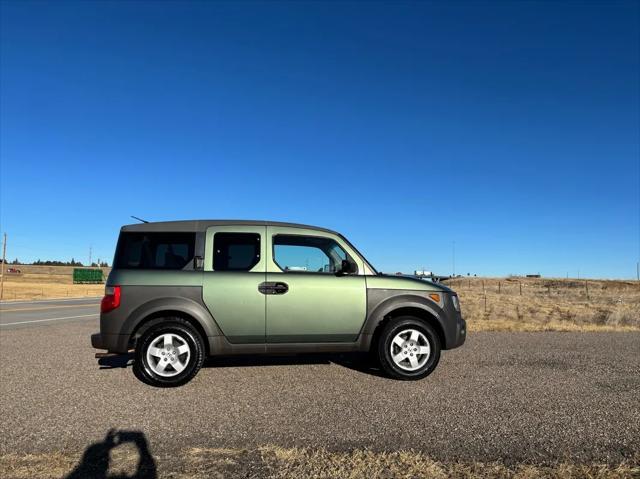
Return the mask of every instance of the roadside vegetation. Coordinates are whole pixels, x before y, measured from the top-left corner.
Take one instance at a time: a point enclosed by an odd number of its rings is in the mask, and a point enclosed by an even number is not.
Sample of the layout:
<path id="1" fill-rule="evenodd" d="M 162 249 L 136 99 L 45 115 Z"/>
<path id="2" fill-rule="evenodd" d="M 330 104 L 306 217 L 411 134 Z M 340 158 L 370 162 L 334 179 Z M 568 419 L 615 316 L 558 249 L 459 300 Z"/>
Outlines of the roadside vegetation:
<path id="1" fill-rule="evenodd" d="M 640 331 L 640 281 L 525 278 L 513 277 L 508 278 L 459 278 L 447 284 L 459 293 L 463 314 L 471 331 Z"/>
<path id="2" fill-rule="evenodd" d="M 271 446 L 251 450 L 241 449 L 222 449 L 192 448 L 175 455 L 155 457 L 153 470 L 136 471 L 139 457 L 136 449 L 129 446 L 120 446 L 111 452 L 109 474 L 118 477 L 132 477 L 136 472 L 143 473 L 138 477 L 158 477 L 178 479 L 195 479 L 233 477 L 284 479 L 298 479 L 304 477 L 312 477 L 318 479 L 428 478 L 439 479 L 452 478 L 467 479 L 476 478 L 496 479 L 501 478 L 524 479 L 550 478 L 561 479 L 621 479 L 640 477 L 640 468 L 637 461 L 618 465 L 563 463 L 547 465 L 522 464 L 508 465 L 498 462 L 485 463 L 479 462 L 456 462 L 446 463 L 435 461 L 418 452 L 410 451 L 388 452 L 375 452 L 367 450 L 356 450 L 348 452 L 331 452 L 324 449 L 298 448 L 286 448 Z M 0 456 L 0 470 L 4 479 L 45 479 L 65 477 L 75 470 L 76 478 L 79 471 L 78 466 L 83 458 L 78 454 L 53 453 L 18 456 L 13 454 Z M 93 473 L 105 477 L 105 463 L 95 464 L 95 470 L 90 467 L 82 469 L 83 473 Z"/>

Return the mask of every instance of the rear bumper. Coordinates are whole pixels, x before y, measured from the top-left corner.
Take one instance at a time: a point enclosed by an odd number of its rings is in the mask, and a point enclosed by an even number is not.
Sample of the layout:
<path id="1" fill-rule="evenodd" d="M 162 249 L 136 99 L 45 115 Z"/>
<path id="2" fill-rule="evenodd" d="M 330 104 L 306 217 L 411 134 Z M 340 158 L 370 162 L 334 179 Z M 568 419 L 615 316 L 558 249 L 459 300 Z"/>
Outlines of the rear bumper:
<path id="1" fill-rule="evenodd" d="M 98 349 L 107 349 L 100 333 L 96 333 L 91 335 L 91 344 L 93 348 Z"/>
<path id="2" fill-rule="evenodd" d="M 98 349 L 106 350 L 113 353 L 127 353 L 129 349 L 129 335 L 107 334 L 96 333 L 91 335 L 91 344 L 93 348 Z"/>

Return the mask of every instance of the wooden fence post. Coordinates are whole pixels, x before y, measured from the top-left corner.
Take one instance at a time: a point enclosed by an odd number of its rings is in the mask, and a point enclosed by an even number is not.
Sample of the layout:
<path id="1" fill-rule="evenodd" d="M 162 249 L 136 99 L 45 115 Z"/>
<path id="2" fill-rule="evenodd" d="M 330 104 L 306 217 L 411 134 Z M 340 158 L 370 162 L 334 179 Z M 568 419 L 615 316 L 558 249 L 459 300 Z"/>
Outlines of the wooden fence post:
<path id="1" fill-rule="evenodd" d="M 589 297 L 588 282 L 589 281 L 585 280 L 585 286 L 587 298 L 587 300 L 591 299 Z"/>
<path id="2" fill-rule="evenodd" d="M 498 292 L 500 295 L 501 291 L 501 283 L 499 280 L 498 285 Z"/>
<path id="3" fill-rule="evenodd" d="M 522 296 L 522 286 L 521 282 L 519 282 L 520 296 Z"/>

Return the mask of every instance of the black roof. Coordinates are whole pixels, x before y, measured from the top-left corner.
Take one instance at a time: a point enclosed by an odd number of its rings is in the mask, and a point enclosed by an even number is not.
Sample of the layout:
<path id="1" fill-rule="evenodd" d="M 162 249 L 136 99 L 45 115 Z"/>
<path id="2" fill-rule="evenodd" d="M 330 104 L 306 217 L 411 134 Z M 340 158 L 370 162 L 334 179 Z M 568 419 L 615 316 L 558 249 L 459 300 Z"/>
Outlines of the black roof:
<path id="1" fill-rule="evenodd" d="M 309 229 L 333 234 L 341 236 L 338 232 L 328 229 L 309 225 L 283 222 L 255 220 L 185 220 L 181 221 L 152 222 L 144 223 L 139 223 L 123 226 L 120 231 L 145 232 L 167 232 L 171 231 L 190 232 L 194 232 L 203 231 L 208 228 L 214 226 L 232 226 L 236 225 L 251 226 L 276 226 Z"/>

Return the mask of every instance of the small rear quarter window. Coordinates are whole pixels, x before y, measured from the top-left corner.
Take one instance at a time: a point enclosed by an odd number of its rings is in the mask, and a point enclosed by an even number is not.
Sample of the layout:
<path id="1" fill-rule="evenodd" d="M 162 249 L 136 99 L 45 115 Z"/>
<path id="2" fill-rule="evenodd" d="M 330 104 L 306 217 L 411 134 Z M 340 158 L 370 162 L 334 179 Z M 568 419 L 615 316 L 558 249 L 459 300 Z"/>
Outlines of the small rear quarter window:
<path id="1" fill-rule="evenodd" d="M 255 233 L 216 233 L 214 236 L 214 256 L 213 267 L 214 271 L 249 271 L 260 261 L 260 235 Z"/>

